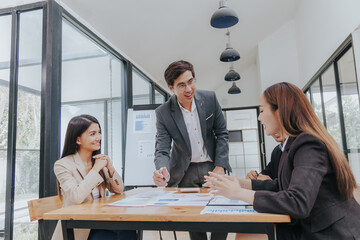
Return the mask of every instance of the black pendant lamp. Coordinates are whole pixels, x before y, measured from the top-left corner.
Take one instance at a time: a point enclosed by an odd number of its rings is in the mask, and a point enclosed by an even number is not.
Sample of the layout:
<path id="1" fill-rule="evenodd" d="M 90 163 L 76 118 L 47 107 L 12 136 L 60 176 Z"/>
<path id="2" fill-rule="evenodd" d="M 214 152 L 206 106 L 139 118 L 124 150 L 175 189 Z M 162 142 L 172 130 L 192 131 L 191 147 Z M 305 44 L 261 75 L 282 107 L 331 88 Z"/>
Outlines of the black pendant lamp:
<path id="1" fill-rule="evenodd" d="M 240 88 L 237 87 L 234 81 L 233 84 L 229 90 L 228 89 L 228 94 L 237 94 L 241 93 L 241 92 Z"/>
<path id="2" fill-rule="evenodd" d="M 228 30 L 226 34 L 228 37 L 228 43 L 226 45 L 226 49 L 221 53 L 220 57 L 220 61 L 225 62 L 231 62 L 236 61 L 240 59 L 240 55 L 239 52 L 231 47 L 230 38 L 230 33 Z"/>
<path id="3" fill-rule="evenodd" d="M 228 73 L 226 74 L 224 79 L 226 80 L 224 81 L 236 81 L 240 79 L 240 77 L 239 73 L 236 72 L 233 68 L 233 66 L 230 66 L 230 69 Z"/>
<path id="4" fill-rule="evenodd" d="M 211 19 L 210 23 L 212 27 L 217 28 L 228 28 L 237 24 L 239 20 L 237 15 L 235 11 L 225 6 L 224 2 L 223 0 L 219 2 L 219 9 L 215 11 L 211 18 Z"/>

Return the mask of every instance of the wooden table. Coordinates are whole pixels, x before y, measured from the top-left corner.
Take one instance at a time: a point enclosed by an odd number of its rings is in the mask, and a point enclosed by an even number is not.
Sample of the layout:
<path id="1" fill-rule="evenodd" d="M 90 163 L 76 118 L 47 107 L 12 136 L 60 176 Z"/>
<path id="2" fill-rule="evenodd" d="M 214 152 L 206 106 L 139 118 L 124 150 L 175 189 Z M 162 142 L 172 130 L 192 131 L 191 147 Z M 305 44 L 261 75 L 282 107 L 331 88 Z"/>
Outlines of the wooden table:
<path id="1" fill-rule="evenodd" d="M 158 230 L 208 232 L 228 232 L 251 233 L 263 233 L 267 234 L 269 240 L 275 240 L 275 223 L 286 223 L 290 222 L 290 217 L 286 215 L 276 214 L 250 214 L 228 215 L 199 215 L 204 207 L 194 206 L 156 206 L 134 207 L 121 207 L 107 206 L 106 204 L 114 202 L 142 191 L 148 191 L 153 189 L 149 188 L 147 189 L 137 189 L 129 191 L 121 195 L 114 195 L 78 205 L 74 205 L 55 210 L 44 214 L 44 220 L 62 220 L 62 224 L 64 239 L 74 239 L 73 228 L 80 228 L 132 230 Z M 206 192 L 207 188 L 200 191 Z M 175 190 L 173 189 L 163 189 L 166 190 Z"/>

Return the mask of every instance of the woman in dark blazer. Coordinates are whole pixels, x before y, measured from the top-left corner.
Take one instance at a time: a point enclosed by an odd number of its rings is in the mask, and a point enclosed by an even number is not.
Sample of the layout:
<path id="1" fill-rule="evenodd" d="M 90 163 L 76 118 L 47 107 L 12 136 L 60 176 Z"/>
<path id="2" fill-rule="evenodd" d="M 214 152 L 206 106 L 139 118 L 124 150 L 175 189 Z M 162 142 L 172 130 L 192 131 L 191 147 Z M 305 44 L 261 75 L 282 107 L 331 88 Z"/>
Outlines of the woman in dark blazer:
<path id="1" fill-rule="evenodd" d="M 335 239 L 339 240 L 360 239 L 360 207 L 353 197 L 353 193 L 356 186 L 356 182 L 347 160 L 338 145 L 318 119 L 305 95 L 299 88 L 292 84 L 283 82 L 274 85 L 266 89 L 260 99 L 260 113 L 259 118 L 268 136 L 278 131 L 285 140 L 283 153 L 279 164 L 278 179 L 274 181 L 264 181 L 239 179 L 211 174 L 207 180 L 209 186 L 220 194 L 232 199 L 238 199 L 252 203 L 257 212 L 287 214 L 291 216 L 293 224 L 280 225 L 277 231 L 278 239 L 299 239 L 306 240 Z"/>

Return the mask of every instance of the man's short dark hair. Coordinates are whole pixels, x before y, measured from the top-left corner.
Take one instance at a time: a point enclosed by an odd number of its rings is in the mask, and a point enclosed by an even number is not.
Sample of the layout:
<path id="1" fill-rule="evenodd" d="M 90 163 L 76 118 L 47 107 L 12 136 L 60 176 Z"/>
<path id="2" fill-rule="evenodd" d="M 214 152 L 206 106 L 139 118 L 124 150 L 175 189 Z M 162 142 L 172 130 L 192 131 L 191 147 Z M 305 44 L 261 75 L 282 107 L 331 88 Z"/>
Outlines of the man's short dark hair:
<path id="1" fill-rule="evenodd" d="M 189 70 L 192 74 L 195 79 L 195 74 L 193 66 L 191 63 L 183 60 L 178 60 L 180 61 L 176 61 L 170 64 L 165 71 L 164 76 L 165 79 L 168 85 L 173 86 L 174 82 L 180 75 Z"/>

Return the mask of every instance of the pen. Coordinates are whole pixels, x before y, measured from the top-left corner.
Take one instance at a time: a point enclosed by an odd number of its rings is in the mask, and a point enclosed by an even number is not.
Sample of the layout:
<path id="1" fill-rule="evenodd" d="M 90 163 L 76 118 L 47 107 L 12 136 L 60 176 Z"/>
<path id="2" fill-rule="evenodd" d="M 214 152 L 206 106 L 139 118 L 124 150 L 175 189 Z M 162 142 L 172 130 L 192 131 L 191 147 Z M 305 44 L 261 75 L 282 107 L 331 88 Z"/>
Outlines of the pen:
<path id="1" fill-rule="evenodd" d="M 163 167 L 159 169 L 159 172 L 162 174 Z M 164 177 L 163 176 L 163 181 L 166 182 L 167 182 L 166 178 Z"/>

